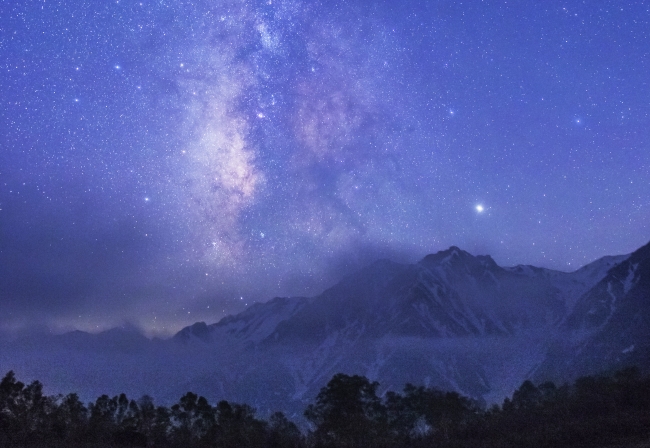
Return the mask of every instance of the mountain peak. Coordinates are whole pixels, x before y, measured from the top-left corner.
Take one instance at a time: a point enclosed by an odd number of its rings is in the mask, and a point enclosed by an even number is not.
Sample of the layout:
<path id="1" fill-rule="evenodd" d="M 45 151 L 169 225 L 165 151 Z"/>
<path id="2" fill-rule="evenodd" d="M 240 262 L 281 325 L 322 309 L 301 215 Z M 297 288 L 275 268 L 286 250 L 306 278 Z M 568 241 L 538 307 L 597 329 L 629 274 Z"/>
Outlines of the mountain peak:
<path id="1" fill-rule="evenodd" d="M 185 327 L 172 338 L 179 341 L 187 341 L 193 338 L 193 337 L 201 340 L 207 342 L 210 338 L 210 330 L 206 323 L 201 321 L 194 324 L 190 326 Z"/>
<path id="2" fill-rule="evenodd" d="M 499 266 L 496 263 L 491 257 L 490 255 L 481 255 L 475 256 L 463 250 L 456 246 L 451 246 L 446 250 L 440 251 L 434 254 L 428 255 L 419 263 L 429 267 L 434 266 L 455 266 L 464 264 L 465 265 L 486 268 L 495 268 Z"/>
<path id="3" fill-rule="evenodd" d="M 454 258 L 468 256 L 472 257 L 472 255 L 464 251 L 456 246 L 451 246 L 446 250 L 439 251 L 434 254 L 430 254 L 424 257 L 423 261 L 429 263 L 433 263 L 440 264 L 451 261 Z"/>

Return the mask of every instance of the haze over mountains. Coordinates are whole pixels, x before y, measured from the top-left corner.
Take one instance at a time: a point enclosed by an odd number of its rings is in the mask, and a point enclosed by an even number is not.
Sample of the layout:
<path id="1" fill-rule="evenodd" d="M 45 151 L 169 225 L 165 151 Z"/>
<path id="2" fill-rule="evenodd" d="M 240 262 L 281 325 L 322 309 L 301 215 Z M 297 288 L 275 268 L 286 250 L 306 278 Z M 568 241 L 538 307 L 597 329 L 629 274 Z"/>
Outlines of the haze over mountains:
<path id="1" fill-rule="evenodd" d="M 382 389 L 401 390 L 407 382 L 458 391 L 486 402 L 499 402 L 527 379 L 563 383 L 582 375 L 615 369 L 634 364 L 646 372 L 650 365 L 650 243 L 629 255 L 604 257 L 570 274 L 531 266 L 499 267 L 489 255 L 474 256 L 456 247 L 430 255 L 413 265 L 380 260 L 350 275 L 316 297 L 275 298 L 211 325 L 200 322 L 187 327 L 168 340 L 147 339 L 135 329 L 121 328 L 97 334 L 74 332 L 56 336 L 35 335 L 4 340 L 0 349 L 0 371 L 14 370 L 21 379 L 39 379 L 50 392 L 78 392 L 83 400 L 124 392 L 133 397 L 148 393 L 159 402 L 172 402 L 189 390 L 215 401 L 222 399 L 248 403 L 264 414 L 273 410 L 300 413 L 335 373 L 361 374 L 380 383 Z"/>

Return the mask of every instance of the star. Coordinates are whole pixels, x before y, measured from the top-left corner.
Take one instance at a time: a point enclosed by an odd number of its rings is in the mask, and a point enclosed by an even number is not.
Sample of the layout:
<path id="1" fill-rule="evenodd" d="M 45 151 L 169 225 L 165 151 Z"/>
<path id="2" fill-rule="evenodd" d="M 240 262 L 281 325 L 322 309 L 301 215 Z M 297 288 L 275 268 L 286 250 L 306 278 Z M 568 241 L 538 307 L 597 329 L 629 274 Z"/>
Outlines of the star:
<path id="1" fill-rule="evenodd" d="M 168 302 L 164 313 L 175 314 L 177 299 L 194 308 L 209 295 L 226 314 L 241 310 L 230 291 L 265 301 L 273 296 L 317 294 L 340 279 L 337 266 L 359 267 L 397 254 L 409 263 L 453 245 L 466 249 L 479 248 L 499 260 L 562 269 L 615 253 L 628 253 L 650 240 L 646 203 L 650 106 L 638 93 L 647 91 L 645 31 L 647 2 L 622 1 L 626 8 L 615 16 L 596 9 L 580 16 L 580 26 L 559 25 L 557 15 L 524 2 L 515 8 L 450 8 L 443 19 L 423 2 L 407 2 L 397 10 L 384 1 L 369 8 L 362 0 L 342 2 L 193 0 L 190 15 L 184 2 L 129 2 L 138 8 L 122 8 L 124 0 L 112 14 L 80 18 L 80 26 L 68 26 L 77 8 L 67 1 L 43 15 L 37 2 L 13 2 L 6 19 L 16 39 L 0 48 L 3 149 L 0 159 L 0 207 L 4 240 L 0 266 L 22 266 L 19 280 L 0 273 L 0 304 L 11 302 L 16 318 L 0 312 L 0 324 L 72 318 L 89 308 L 104 319 L 142 321 L 141 312 Z M 16 53 L 46 46 L 64 23 L 67 29 L 57 52 L 44 52 L 37 63 Z M 529 17 L 531 24 L 494 33 L 492 22 L 520 23 L 519 17 Z M 562 20 L 587 10 L 579 0 L 568 0 Z M 46 280 L 59 272 L 61 260 L 72 269 L 61 283 Z M 107 265 L 95 263 L 97 246 L 104 248 Z M 132 272 L 150 272 L 146 288 Z M 38 249 L 30 241 L 49 241 L 53 247 Z M 532 246 L 529 222 L 538 221 Z M 156 244 L 139 245 L 145 232 Z M 539 39 L 554 29 L 561 38 Z M 615 41 L 618 51 L 601 52 Z M 169 328 L 189 323 L 177 318 Z"/>

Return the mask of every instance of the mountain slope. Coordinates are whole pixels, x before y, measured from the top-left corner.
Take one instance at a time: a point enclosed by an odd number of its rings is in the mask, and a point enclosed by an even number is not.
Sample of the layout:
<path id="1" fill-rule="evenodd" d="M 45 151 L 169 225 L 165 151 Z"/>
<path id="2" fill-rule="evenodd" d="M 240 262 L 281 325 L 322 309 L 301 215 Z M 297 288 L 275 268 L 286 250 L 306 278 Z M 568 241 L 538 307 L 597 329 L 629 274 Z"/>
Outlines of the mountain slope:
<path id="1" fill-rule="evenodd" d="M 400 389 L 405 382 L 422 383 L 446 389 L 455 389 L 472 396 L 498 401 L 511 392 L 543 361 L 552 340 L 558 338 L 564 321 L 573 311 L 578 298 L 593 288 L 610 269 L 625 260 L 626 256 L 603 258 L 572 273 L 567 273 L 528 266 L 501 268 L 488 256 L 473 256 L 454 246 L 447 250 L 426 257 L 417 264 L 402 264 L 381 260 L 349 276 L 317 297 L 292 299 L 277 298 L 210 326 L 196 324 L 183 330 L 174 338 L 179 342 L 193 335 L 216 350 L 224 344 L 238 348 L 239 376 L 234 390 L 250 389 L 272 376 L 294 400 L 303 401 L 311 399 L 330 377 L 338 371 L 363 374 L 389 388 Z M 246 356 L 253 356 L 259 368 L 252 368 Z M 249 399 L 260 404 L 266 400 L 248 395 Z"/>
<path id="2" fill-rule="evenodd" d="M 148 340 L 132 329 L 118 329 L 94 335 L 77 331 L 59 336 L 33 337 L 4 342 L 0 350 L 0 368 L 16 370 L 22 379 L 38 379 L 60 392 L 77 391 L 85 399 L 93 399 L 101 393 L 149 394 L 162 402 L 172 402 L 190 389 L 214 401 L 223 399 L 249 403 L 264 413 L 279 409 L 298 415 L 335 373 L 361 374 L 379 382 L 384 389 L 400 390 L 408 382 L 457 391 L 488 402 L 500 402 L 526 379 L 566 381 L 573 377 L 632 362 L 649 367 L 650 337 L 650 261 L 648 245 L 628 256 L 605 257 L 570 273 L 528 266 L 500 267 L 488 256 L 474 256 L 456 247 L 427 256 L 413 265 L 380 260 L 352 274 L 318 296 L 307 298 L 275 298 L 210 325 L 200 322 L 183 329 L 169 340 Z"/>
<path id="3" fill-rule="evenodd" d="M 541 365 L 536 373 L 536 377 L 547 377 L 569 381 L 582 374 L 608 370 L 615 370 L 626 366 L 635 365 L 645 369 L 650 368 L 650 243 L 637 250 L 624 260 L 611 268 L 597 284 L 581 297 L 561 328 L 564 339 L 556 342 L 552 345 L 545 363 Z"/>

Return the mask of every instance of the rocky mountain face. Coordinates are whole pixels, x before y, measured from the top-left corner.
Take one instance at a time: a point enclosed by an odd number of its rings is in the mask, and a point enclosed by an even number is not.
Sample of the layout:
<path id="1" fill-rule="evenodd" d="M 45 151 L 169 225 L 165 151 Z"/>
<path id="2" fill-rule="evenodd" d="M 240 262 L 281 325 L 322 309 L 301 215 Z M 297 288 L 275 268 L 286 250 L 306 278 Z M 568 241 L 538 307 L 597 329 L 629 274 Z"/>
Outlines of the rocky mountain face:
<path id="1" fill-rule="evenodd" d="M 211 325 L 197 323 L 184 329 L 169 340 L 148 340 L 134 331 L 116 331 L 93 335 L 77 332 L 46 339 L 33 337 L 0 346 L 0 367 L 26 377 L 33 377 L 62 392 L 77 391 L 89 400 L 103 393 L 150 394 L 160 401 L 174 401 L 189 389 L 212 400 L 224 399 L 248 403 L 263 413 L 278 410 L 299 414 L 335 373 L 361 374 L 380 382 L 382 389 L 401 390 L 406 382 L 457 391 L 490 402 L 500 402 L 526 379 L 568 381 L 578 376 L 633 364 L 650 369 L 650 243 L 628 256 L 605 257 L 571 273 L 526 266 L 500 267 L 488 256 L 474 256 L 456 247 L 427 256 L 417 264 L 399 264 L 384 259 L 350 275 L 318 296 L 309 298 L 277 298 L 253 305 L 241 313 Z"/>

